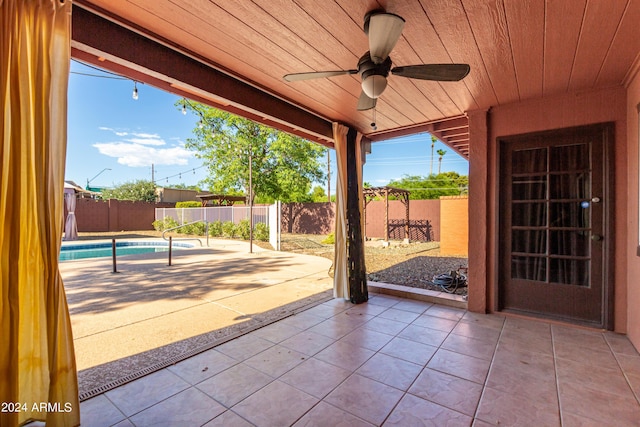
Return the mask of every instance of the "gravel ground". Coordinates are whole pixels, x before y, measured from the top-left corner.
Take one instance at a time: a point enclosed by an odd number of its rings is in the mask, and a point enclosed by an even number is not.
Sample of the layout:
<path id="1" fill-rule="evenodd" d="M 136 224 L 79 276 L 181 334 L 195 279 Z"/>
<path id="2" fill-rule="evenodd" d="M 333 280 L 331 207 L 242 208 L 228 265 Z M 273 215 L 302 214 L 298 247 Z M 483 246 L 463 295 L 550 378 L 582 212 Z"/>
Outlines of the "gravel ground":
<path id="1" fill-rule="evenodd" d="M 432 284 L 434 276 L 467 267 L 468 261 L 467 257 L 440 257 L 438 242 L 414 242 L 407 244 L 395 241 L 385 248 L 381 240 L 370 240 L 365 243 L 365 259 L 369 280 L 426 289 L 441 290 L 439 286 Z M 282 234 L 281 250 L 306 253 L 333 259 L 333 245 L 321 243 L 326 236 Z M 466 294 L 466 288 L 461 286 L 455 293 Z"/>

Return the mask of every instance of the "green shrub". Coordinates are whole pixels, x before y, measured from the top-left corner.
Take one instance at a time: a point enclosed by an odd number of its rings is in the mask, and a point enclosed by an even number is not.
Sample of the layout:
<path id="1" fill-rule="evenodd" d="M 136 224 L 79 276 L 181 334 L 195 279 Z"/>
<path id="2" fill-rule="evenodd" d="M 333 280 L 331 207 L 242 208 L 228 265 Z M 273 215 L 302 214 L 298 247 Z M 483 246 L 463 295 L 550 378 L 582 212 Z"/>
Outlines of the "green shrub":
<path id="1" fill-rule="evenodd" d="M 235 237 L 236 233 L 236 225 L 231 221 L 225 221 L 222 225 L 222 236 L 224 237 L 231 238 Z"/>
<path id="2" fill-rule="evenodd" d="M 239 222 L 236 226 L 236 236 L 240 237 L 243 240 L 249 240 L 250 236 L 250 224 L 248 219 L 244 219 Z"/>
<path id="3" fill-rule="evenodd" d="M 324 239 L 321 242 L 321 243 L 326 244 L 335 244 L 335 236 L 333 232 L 332 232 Z"/>
<path id="4" fill-rule="evenodd" d="M 177 208 L 185 208 L 198 207 L 202 207 L 202 203 L 197 201 L 180 201 L 182 202 L 177 202 L 175 206 Z"/>
<path id="5" fill-rule="evenodd" d="M 218 220 L 209 224 L 209 235 L 215 237 L 221 237 L 223 234 L 223 227 L 222 222 Z"/>
<path id="6" fill-rule="evenodd" d="M 203 222 L 198 222 L 191 224 L 187 225 L 182 228 L 178 229 L 178 231 L 184 234 L 199 235 L 199 236 L 205 234 L 205 223 Z"/>
<path id="7" fill-rule="evenodd" d="M 170 217 L 166 217 L 162 220 L 157 220 L 152 223 L 155 230 L 158 231 L 162 231 L 175 227 L 179 225 L 177 221 Z"/>
<path id="8" fill-rule="evenodd" d="M 255 227 L 254 236 L 255 239 L 261 241 L 265 241 L 265 242 L 269 241 L 269 228 L 267 224 L 263 223 L 257 223 Z"/>

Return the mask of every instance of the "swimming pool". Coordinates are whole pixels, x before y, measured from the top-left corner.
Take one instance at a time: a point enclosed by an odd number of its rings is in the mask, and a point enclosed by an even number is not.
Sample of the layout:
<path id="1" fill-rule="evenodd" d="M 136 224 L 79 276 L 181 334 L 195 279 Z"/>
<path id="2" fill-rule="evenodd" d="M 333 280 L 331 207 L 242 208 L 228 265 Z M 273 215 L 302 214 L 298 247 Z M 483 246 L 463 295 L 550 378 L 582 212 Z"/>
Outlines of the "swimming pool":
<path id="1" fill-rule="evenodd" d="M 112 257 L 112 242 L 101 242 L 99 243 L 92 243 L 80 244 L 76 243 L 70 244 L 62 244 L 59 261 L 65 261 L 92 258 Z M 116 242 L 116 256 L 168 251 L 168 242 L 156 241 L 135 242 L 127 241 L 122 242 Z M 172 242 L 172 249 L 181 249 L 193 247 L 191 244 L 176 242 Z"/>

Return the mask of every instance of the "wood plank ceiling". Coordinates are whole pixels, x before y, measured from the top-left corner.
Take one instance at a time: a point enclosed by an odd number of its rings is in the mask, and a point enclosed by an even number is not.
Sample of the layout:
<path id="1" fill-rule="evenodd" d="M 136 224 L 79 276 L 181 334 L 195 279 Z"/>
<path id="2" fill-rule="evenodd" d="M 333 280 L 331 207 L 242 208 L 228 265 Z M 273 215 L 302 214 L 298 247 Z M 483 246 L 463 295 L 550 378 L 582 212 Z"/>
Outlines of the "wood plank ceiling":
<path id="1" fill-rule="evenodd" d="M 469 154 L 465 112 L 531 99 L 600 87 L 623 85 L 638 66 L 640 1 L 628 0 L 318 0 L 76 0 L 76 5 L 98 11 L 104 16 L 154 38 L 168 41 L 172 47 L 192 53 L 243 80 L 323 118 L 352 125 L 373 141 L 429 129 L 463 155 Z M 373 111 L 357 112 L 356 106 L 360 90 L 360 76 L 354 75 L 288 83 L 281 78 L 287 73 L 355 68 L 359 58 L 368 50 L 368 40 L 362 29 L 364 13 L 380 8 L 403 17 L 406 21 L 402 36 L 391 54 L 395 66 L 425 63 L 469 63 L 472 71 L 462 82 L 430 82 L 390 76 L 388 88 L 379 99 L 376 114 L 377 130 L 371 129 Z"/>

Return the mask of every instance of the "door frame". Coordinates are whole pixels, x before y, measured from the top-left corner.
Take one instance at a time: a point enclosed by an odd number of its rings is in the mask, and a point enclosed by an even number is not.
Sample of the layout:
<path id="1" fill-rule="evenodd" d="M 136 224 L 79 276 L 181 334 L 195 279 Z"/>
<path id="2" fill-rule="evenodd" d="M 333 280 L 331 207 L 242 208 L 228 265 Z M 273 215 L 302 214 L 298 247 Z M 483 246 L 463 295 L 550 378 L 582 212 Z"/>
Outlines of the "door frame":
<path id="1" fill-rule="evenodd" d="M 604 234 L 603 247 L 602 275 L 603 279 L 602 296 L 602 324 L 596 324 L 589 322 L 571 321 L 551 315 L 538 314 L 534 316 L 564 322 L 610 330 L 614 330 L 614 322 L 615 296 L 614 292 L 615 240 L 615 225 L 614 221 L 615 193 L 614 147 L 616 142 L 615 133 L 615 121 L 599 123 L 515 134 L 499 136 L 495 139 L 496 147 L 495 214 L 496 233 L 494 259 L 496 273 L 493 288 L 495 297 L 493 307 L 494 312 L 510 312 L 501 308 L 501 273 L 500 263 L 502 259 L 502 251 L 500 245 L 504 231 L 501 212 L 502 199 L 500 190 L 503 183 L 503 169 L 500 163 L 506 144 L 513 140 L 525 137 L 542 137 L 580 130 L 582 131 L 592 129 L 603 134 L 603 156 L 602 160 L 603 176 L 603 230 Z M 533 316 L 533 314 L 518 313 Z"/>

